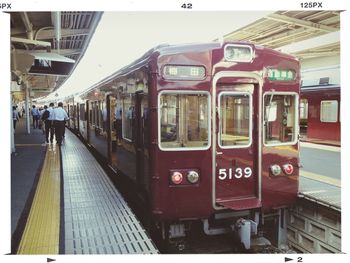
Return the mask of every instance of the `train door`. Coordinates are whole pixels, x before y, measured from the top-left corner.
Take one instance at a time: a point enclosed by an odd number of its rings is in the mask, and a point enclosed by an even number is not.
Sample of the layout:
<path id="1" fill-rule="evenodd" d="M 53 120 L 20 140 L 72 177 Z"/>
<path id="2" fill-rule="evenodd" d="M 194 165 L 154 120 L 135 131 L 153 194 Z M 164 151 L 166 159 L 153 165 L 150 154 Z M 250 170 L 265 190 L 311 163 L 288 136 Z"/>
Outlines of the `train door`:
<path id="1" fill-rule="evenodd" d="M 116 123 L 115 116 L 115 109 L 116 99 L 115 97 L 111 95 L 107 95 L 106 101 L 107 113 L 107 123 L 106 127 L 107 137 L 107 144 L 108 158 L 109 162 L 112 166 L 113 167 L 117 167 L 117 160 L 116 156 L 117 144 Z"/>
<path id="2" fill-rule="evenodd" d="M 146 132 L 145 125 L 147 120 L 147 116 L 148 106 L 147 97 L 142 90 L 135 93 L 135 133 L 136 131 L 135 138 L 136 164 L 136 180 L 139 190 L 145 189 L 145 166 L 149 162 L 144 158 L 146 157 L 145 152 L 146 154 L 147 147 L 145 147 L 145 143 L 146 139 L 145 138 Z"/>
<path id="3" fill-rule="evenodd" d="M 216 106 L 215 113 L 215 133 L 213 143 L 213 167 L 215 167 L 213 186 L 214 207 L 218 209 L 223 207 L 235 210 L 243 210 L 261 206 L 261 201 L 259 197 L 259 171 L 258 164 L 260 159 L 258 156 L 259 153 L 257 144 L 261 142 L 258 138 L 258 112 L 256 112 L 259 107 L 258 99 L 259 89 L 254 89 L 259 85 L 249 84 L 236 84 L 232 78 L 221 78 L 215 83 L 216 89 L 215 95 L 213 99 Z"/>
<path id="4" fill-rule="evenodd" d="M 86 139 L 89 144 L 90 142 L 90 128 L 91 116 L 90 111 L 91 113 L 90 108 L 90 102 L 88 99 L 85 104 L 86 109 L 85 113 L 86 127 Z"/>
<path id="5" fill-rule="evenodd" d="M 75 122 L 76 128 L 79 132 L 80 130 L 80 113 L 81 115 L 80 110 L 80 105 L 78 102 L 76 105 L 76 109 L 75 113 L 76 111 Z"/>

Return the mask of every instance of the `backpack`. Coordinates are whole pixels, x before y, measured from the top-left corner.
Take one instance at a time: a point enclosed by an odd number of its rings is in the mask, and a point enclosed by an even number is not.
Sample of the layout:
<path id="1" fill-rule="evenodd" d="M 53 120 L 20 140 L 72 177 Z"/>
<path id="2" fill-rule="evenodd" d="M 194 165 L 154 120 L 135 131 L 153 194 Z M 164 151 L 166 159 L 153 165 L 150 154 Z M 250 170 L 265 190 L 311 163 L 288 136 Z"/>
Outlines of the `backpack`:
<path id="1" fill-rule="evenodd" d="M 41 119 L 45 121 L 46 120 L 49 118 L 50 114 L 51 113 L 47 110 L 45 110 L 41 118 Z"/>

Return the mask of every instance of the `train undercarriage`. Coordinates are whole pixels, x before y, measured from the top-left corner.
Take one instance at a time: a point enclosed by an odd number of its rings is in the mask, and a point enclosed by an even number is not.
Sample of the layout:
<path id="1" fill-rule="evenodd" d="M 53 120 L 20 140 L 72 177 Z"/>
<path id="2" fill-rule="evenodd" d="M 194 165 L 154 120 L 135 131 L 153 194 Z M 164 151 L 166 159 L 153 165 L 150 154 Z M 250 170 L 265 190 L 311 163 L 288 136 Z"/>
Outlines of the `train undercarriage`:
<path id="1" fill-rule="evenodd" d="M 163 253 L 287 253 L 291 253 L 287 245 L 287 233 L 286 216 L 288 212 L 286 208 L 281 208 L 268 213 L 263 213 L 259 211 L 234 211 L 215 214 L 208 219 L 194 220 L 186 220 L 178 222 L 162 222 L 155 225 L 158 236 L 155 240 Z"/>

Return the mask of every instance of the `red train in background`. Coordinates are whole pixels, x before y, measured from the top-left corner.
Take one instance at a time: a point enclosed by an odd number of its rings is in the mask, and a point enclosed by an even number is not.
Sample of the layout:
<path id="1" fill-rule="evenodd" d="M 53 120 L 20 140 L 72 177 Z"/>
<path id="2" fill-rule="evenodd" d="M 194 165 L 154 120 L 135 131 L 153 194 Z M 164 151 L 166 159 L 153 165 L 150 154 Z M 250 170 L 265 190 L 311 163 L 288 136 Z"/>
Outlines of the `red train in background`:
<path id="1" fill-rule="evenodd" d="M 81 134 L 85 141 L 103 156 L 111 168 L 133 181 L 135 195 L 141 196 L 163 238 L 169 240 L 185 237 L 190 230 L 192 222 L 200 222 L 206 234 L 212 235 L 234 230 L 238 233 L 246 248 L 250 248 L 250 241 L 262 225 L 267 215 L 278 216 L 276 231 L 286 230 L 283 213 L 284 209 L 293 204 L 297 199 L 299 168 L 299 122 L 300 68 L 298 60 L 289 55 L 248 43 L 237 42 L 215 43 L 171 46 L 165 45 L 156 47 L 134 62 L 102 80 L 88 89 L 77 98 L 70 98 L 66 102 L 70 117 L 69 126 Z"/>
<path id="2" fill-rule="evenodd" d="M 340 146 L 341 142 L 340 99 L 340 85 L 330 85 L 318 85 L 301 87 L 300 114 L 300 123 L 302 139 L 309 142 L 339 146 Z"/>

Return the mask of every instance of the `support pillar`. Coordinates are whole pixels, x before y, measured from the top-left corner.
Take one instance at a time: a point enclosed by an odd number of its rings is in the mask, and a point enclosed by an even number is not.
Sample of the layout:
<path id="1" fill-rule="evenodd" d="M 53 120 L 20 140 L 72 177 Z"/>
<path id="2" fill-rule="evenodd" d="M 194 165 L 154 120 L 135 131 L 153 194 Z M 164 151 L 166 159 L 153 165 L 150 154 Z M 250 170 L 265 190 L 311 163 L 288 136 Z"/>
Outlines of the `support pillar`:
<path id="1" fill-rule="evenodd" d="M 12 101 L 12 93 L 11 95 L 10 111 L 11 113 L 10 124 L 11 130 L 10 128 L 11 133 L 10 138 L 11 136 L 11 153 L 15 153 L 16 152 L 14 136 L 15 131 L 13 125 L 13 111 L 12 106 L 13 108 Z"/>
<path id="2" fill-rule="evenodd" d="M 26 122 L 26 128 L 27 134 L 30 134 L 30 117 L 29 100 L 29 88 L 27 82 L 25 85 L 25 106 Z"/>

